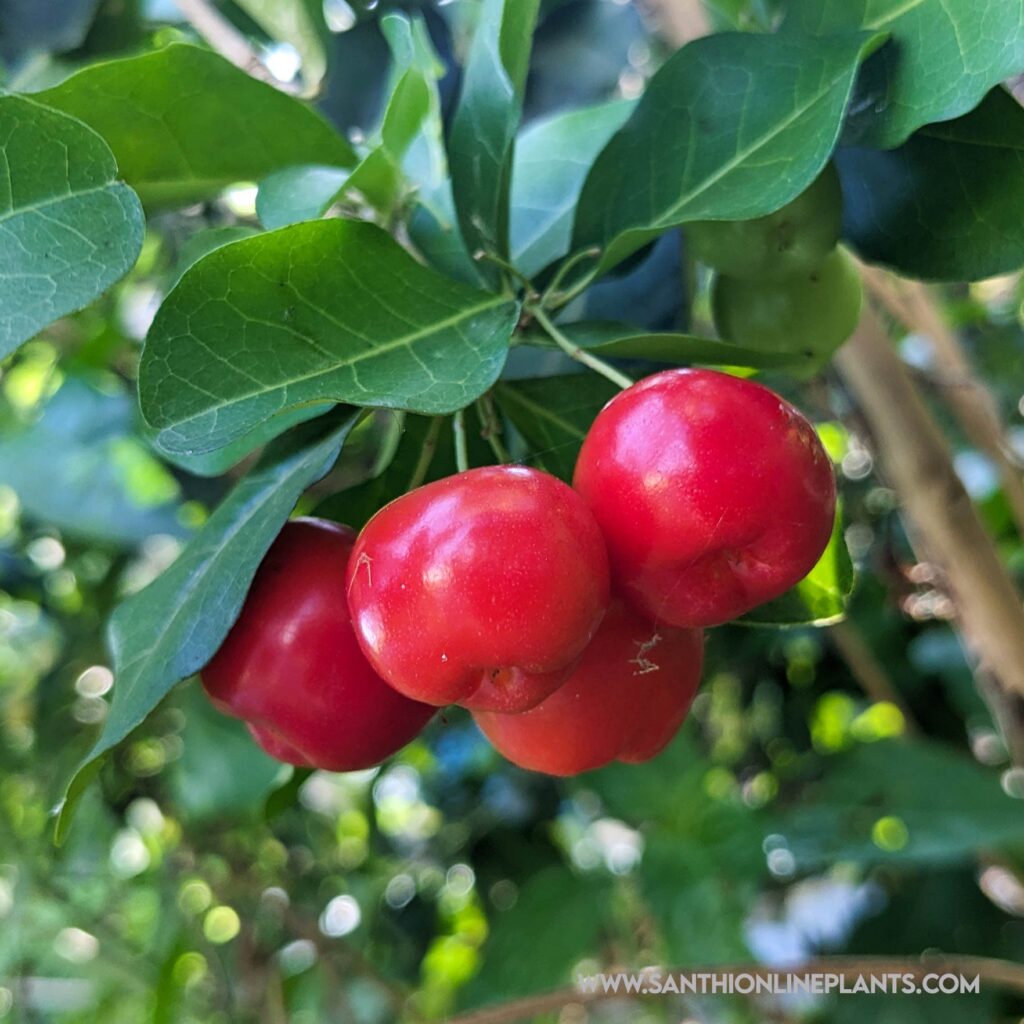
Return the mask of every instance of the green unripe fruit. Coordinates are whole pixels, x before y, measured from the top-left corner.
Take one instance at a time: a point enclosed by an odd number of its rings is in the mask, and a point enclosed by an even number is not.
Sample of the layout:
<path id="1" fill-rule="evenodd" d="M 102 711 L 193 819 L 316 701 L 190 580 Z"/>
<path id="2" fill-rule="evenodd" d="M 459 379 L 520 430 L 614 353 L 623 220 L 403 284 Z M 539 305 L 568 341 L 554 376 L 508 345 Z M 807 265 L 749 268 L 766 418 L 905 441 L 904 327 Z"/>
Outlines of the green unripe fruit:
<path id="1" fill-rule="evenodd" d="M 724 274 L 734 278 L 775 280 L 810 273 L 825 259 L 838 242 L 841 227 L 842 199 L 838 175 L 830 163 L 814 182 L 795 199 L 775 212 L 760 218 L 744 221 L 705 221 L 688 224 L 685 229 L 692 253 L 702 262 Z"/>
<path id="2" fill-rule="evenodd" d="M 838 346 L 850 336 L 858 322 L 862 300 L 861 281 L 854 263 L 844 251 L 837 248 L 812 273 L 779 281 L 760 281 L 742 280 L 721 275 L 714 281 L 711 298 L 714 323 L 721 337 L 738 345 L 763 351 L 798 353 L 816 364 L 825 361 Z"/>

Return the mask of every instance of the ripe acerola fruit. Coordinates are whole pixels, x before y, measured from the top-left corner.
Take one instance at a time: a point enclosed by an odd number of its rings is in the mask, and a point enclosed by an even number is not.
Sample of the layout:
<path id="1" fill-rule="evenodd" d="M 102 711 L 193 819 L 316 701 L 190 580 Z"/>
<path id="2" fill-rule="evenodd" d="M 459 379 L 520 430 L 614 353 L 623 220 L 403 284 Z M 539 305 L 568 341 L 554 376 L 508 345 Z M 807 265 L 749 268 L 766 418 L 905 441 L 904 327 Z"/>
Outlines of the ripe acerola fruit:
<path id="1" fill-rule="evenodd" d="M 838 174 L 830 163 L 808 188 L 792 201 L 771 214 L 747 221 L 702 221 L 686 225 L 685 232 L 693 254 L 707 265 L 730 277 L 777 281 L 793 275 L 806 275 L 815 269 L 835 247 L 841 234 L 842 196 Z"/>
<path id="2" fill-rule="evenodd" d="M 723 276 L 716 277 L 712 289 L 712 307 L 715 326 L 724 339 L 745 347 L 763 351 L 801 353 L 814 363 L 823 361 L 852 334 L 859 320 L 862 302 L 862 282 L 853 261 L 843 250 L 837 248 L 814 271 L 777 282 L 744 280 Z"/>
<path id="3" fill-rule="evenodd" d="M 653 374 L 612 399 L 597 416 L 585 440 L 576 467 L 574 483 L 592 509 L 607 543 L 615 589 L 641 613 L 674 626 L 708 626 L 723 623 L 783 593 L 809 572 L 826 547 L 833 527 L 836 493 L 831 463 L 811 425 L 790 403 L 758 383 L 714 371 L 682 369 Z"/>
<path id="4" fill-rule="evenodd" d="M 667 744 L 683 722 L 699 685 L 703 650 L 702 631 L 657 626 L 615 599 L 576 669 L 567 682 L 536 707 L 517 715 L 474 712 L 474 719 L 497 750 L 520 767 L 560 776 L 571 775 L 603 766 L 614 760 L 635 763 L 651 759 Z"/>
<path id="5" fill-rule="evenodd" d="M 456 703 L 472 708 L 510 712 L 521 711 L 538 703 L 567 678 L 608 607 L 608 560 L 598 527 L 585 503 L 571 488 L 548 474 L 523 467 L 502 466 L 473 469 L 418 488 L 391 502 L 375 515 L 360 533 L 348 571 L 348 592 L 355 628 L 367 656 L 382 677 L 406 696 L 438 705 Z"/>
<path id="6" fill-rule="evenodd" d="M 335 771 L 348 771 L 372 767 L 398 750 L 420 733 L 436 709 L 398 694 L 375 674 L 355 638 L 345 594 L 345 571 L 356 535 L 350 529 L 320 519 L 297 519 L 287 523 L 261 563 L 239 618 L 218 652 L 201 672 L 202 683 L 217 708 L 246 722 L 256 741 L 272 756 L 289 763 Z"/>

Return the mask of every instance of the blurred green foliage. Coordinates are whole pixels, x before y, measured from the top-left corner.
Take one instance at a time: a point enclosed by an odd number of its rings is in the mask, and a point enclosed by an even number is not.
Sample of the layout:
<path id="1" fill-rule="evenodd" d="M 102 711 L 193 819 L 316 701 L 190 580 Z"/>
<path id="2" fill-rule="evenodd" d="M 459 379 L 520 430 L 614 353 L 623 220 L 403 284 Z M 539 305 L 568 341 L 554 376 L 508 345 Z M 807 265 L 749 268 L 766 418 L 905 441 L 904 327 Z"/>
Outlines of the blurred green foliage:
<path id="1" fill-rule="evenodd" d="M 262 755 L 238 723 L 215 714 L 192 681 L 179 686 L 104 764 L 63 847 L 52 844 L 53 813 L 68 778 L 104 726 L 114 684 L 103 628 L 115 604 L 156 577 L 229 490 L 239 470 L 159 457 L 129 398 L 143 336 L 159 296 L 201 254 L 256 229 L 252 192 L 238 189 L 216 200 L 151 218 L 141 261 L 123 283 L 88 310 L 61 320 L 0 366 L 0 1021 L 205 1024 L 429 1019 L 571 982 L 576 971 L 662 962 L 693 966 L 758 959 L 777 964 L 822 951 L 915 957 L 927 948 L 1024 961 L 1024 773 L 1011 765 L 948 621 L 952 610 L 933 573 L 912 559 L 892 494 L 876 477 L 868 443 L 842 389 L 830 373 L 803 384 L 768 373 L 765 378 L 819 421 L 843 483 L 845 541 L 859 574 L 847 622 L 835 628 L 778 630 L 726 627 L 710 635 L 705 683 L 681 737 L 657 760 L 558 782 L 512 768 L 491 750 L 462 711 L 445 711 L 422 737 L 381 769 L 344 776 L 291 771 Z M 608 0 L 545 3 L 523 103 L 528 118 L 635 94 L 660 53 L 634 9 Z M 42 6 L 51 18 L 12 17 L 25 6 L 0 0 L 7 83 L 43 87 L 102 54 L 142 51 L 189 36 L 172 4 L 132 0 Z M 1012 441 L 1024 450 L 1024 327 L 1017 275 L 945 290 L 947 309 L 999 399 Z M 327 57 L 323 112 L 344 130 L 370 126 L 390 72 L 375 5 L 326 3 L 324 49 L 304 30 L 303 50 Z M 684 263 L 676 235 L 579 300 L 588 315 L 639 293 L 661 297 L 645 313 L 675 317 L 692 305 L 695 334 L 708 333 L 708 282 Z M 939 1022 L 1017 1019 L 1024 1003 L 994 991 L 961 999 L 815 1000 L 782 1007 L 782 1020 Z M 552 405 L 551 383 L 507 380 L 497 392 L 516 453 L 567 475 L 573 441 L 516 411 Z M 356 430 L 334 472 L 303 499 L 303 512 L 353 484 L 368 516 L 376 499 L 374 453 L 396 425 L 386 413 Z M 1024 576 L 1024 551 L 990 465 L 948 422 L 962 475 L 1017 576 Z M 725 998 L 684 1005 L 669 999 L 603 1009 L 600 1020 L 754 1022 L 758 1006 Z M 423 10 L 442 58 L 466 48 L 465 4 Z M 771 24 L 775 3 L 723 1 L 709 5 L 720 24 L 755 29 Z M 582 378 L 564 418 L 584 429 L 608 386 Z M 569 370 L 554 351 L 514 352 L 509 376 Z M 245 31 L 275 30 L 258 2 L 221 6 Z M 926 348 L 909 336 L 900 350 L 927 382 L 931 369 Z M 416 458 L 400 449 L 390 472 L 403 473 Z M 440 80 L 441 101 L 450 108 L 453 83 Z M 448 433 L 438 468 L 450 465 Z"/>

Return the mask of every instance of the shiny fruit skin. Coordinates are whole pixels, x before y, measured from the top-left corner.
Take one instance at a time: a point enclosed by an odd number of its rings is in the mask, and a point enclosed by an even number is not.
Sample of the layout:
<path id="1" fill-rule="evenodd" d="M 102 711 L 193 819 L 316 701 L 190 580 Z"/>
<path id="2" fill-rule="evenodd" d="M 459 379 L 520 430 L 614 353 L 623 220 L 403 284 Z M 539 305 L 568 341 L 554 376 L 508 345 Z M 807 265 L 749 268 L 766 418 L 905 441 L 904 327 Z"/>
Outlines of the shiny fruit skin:
<path id="1" fill-rule="evenodd" d="M 287 523 L 261 563 L 239 617 L 219 651 L 201 672 L 202 683 L 214 704 L 224 713 L 243 719 L 261 747 L 272 756 L 288 763 L 336 771 L 364 769 L 376 765 L 409 742 L 422 730 L 436 709 L 401 696 L 379 678 L 364 657 L 354 634 L 345 594 L 345 572 L 356 536 L 351 529 L 318 519 L 296 519 Z"/>
<path id="2" fill-rule="evenodd" d="M 536 707 L 516 715 L 474 712 L 475 720 L 494 747 L 517 766 L 563 777 L 598 768 L 615 760 L 633 763 L 649 760 L 664 748 L 683 722 L 699 685 L 703 651 L 702 631 L 657 626 L 615 599 L 575 671 L 566 683 Z"/>
<path id="3" fill-rule="evenodd" d="M 743 280 L 722 276 L 716 278 L 712 287 L 712 309 L 715 326 L 723 339 L 745 347 L 762 351 L 799 353 L 811 360 L 823 361 L 852 334 L 859 320 L 862 303 L 862 285 L 853 260 L 841 249 L 835 249 L 818 268 L 811 273 L 777 282 Z"/>
<path id="4" fill-rule="evenodd" d="M 502 466 L 472 469 L 416 489 L 388 504 L 371 519 L 359 536 L 348 572 L 348 594 L 356 631 L 366 655 L 382 677 L 407 696 L 437 705 L 454 703 L 487 710 L 520 711 L 539 702 L 565 680 L 596 629 L 608 603 L 608 565 L 603 540 L 588 507 L 570 487 L 546 473 L 524 467 Z"/>
<path id="5" fill-rule="evenodd" d="M 778 281 L 793 275 L 805 275 L 813 271 L 832 251 L 841 236 L 842 197 L 838 174 L 832 164 L 828 164 L 811 185 L 792 201 L 771 214 L 747 221 L 707 221 L 693 222 L 684 228 L 692 254 L 702 262 L 723 274 L 736 278 Z"/>
<path id="6" fill-rule="evenodd" d="M 598 415 L 584 440 L 573 482 L 593 510 L 608 546 L 614 588 L 638 611 L 669 625 L 695 627 L 724 623 L 783 593 L 806 575 L 824 551 L 832 531 L 836 496 L 832 466 L 812 426 L 793 406 L 759 383 L 710 370 L 678 369 L 652 375 L 612 399 Z"/>

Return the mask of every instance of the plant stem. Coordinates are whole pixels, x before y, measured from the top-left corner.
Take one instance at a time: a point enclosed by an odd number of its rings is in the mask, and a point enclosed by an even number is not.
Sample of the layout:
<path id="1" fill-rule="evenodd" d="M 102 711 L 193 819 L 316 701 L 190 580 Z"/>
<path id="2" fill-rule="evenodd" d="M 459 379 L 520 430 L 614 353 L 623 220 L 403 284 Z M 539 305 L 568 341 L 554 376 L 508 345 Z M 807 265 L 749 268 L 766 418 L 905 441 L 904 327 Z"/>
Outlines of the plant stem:
<path id="1" fill-rule="evenodd" d="M 501 269 L 507 277 L 517 281 L 531 299 L 535 299 L 538 295 L 530 279 L 525 275 L 509 261 L 488 250 L 480 249 L 473 254 L 473 258 L 476 262 L 485 260 L 491 262 Z"/>
<path id="2" fill-rule="evenodd" d="M 578 252 L 569 257 L 561 264 L 541 297 L 540 304 L 549 309 L 554 301 L 563 306 L 569 299 L 563 299 L 560 295 L 556 301 L 555 296 L 569 272 L 587 259 L 592 259 L 599 256 L 601 250 L 595 246 Z M 580 279 L 589 283 L 592 278 L 592 273 Z M 569 290 L 573 292 L 576 286 Z"/>
<path id="3" fill-rule="evenodd" d="M 489 392 L 477 400 L 476 406 L 483 425 L 483 434 L 498 461 L 503 464 L 511 462 L 511 456 L 503 444 L 500 437 L 501 430 L 499 418 L 495 409 L 492 394 Z"/>
<path id="4" fill-rule="evenodd" d="M 456 464 L 458 472 L 466 472 L 469 468 L 469 463 L 466 436 L 464 410 L 459 410 L 454 415 L 452 419 L 455 451 Z"/>
<path id="5" fill-rule="evenodd" d="M 814 958 L 797 967 L 771 967 L 756 963 L 696 968 L 672 968 L 662 972 L 662 977 L 686 975 L 696 978 L 703 974 L 724 975 L 748 974 L 757 977 L 777 976 L 781 978 L 811 974 L 832 974 L 851 982 L 860 977 L 883 977 L 889 975 L 908 975 L 920 982 L 928 975 L 949 973 L 981 978 L 987 983 L 1018 993 L 1024 993 L 1024 967 L 1012 962 L 988 957 L 929 955 L 918 958 L 860 957 L 835 956 Z M 548 1013 L 553 1013 L 568 1005 L 592 1004 L 605 1001 L 639 998 L 620 992 L 581 992 L 574 986 L 510 1001 L 499 1005 L 449 1018 L 448 1024 L 509 1024 Z"/>
<path id="6" fill-rule="evenodd" d="M 408 484 L 407 490 L 412 490 L 422 485 L 437 448 L 440 431 L 444 418 L 439 416 L 432 419 L 418 459 Z"/>
<path id="7" fill-rule="evenodd" d="M 199 36 L 205 40 L 210 46 L 233 64 L 253 77 L 265 82 L 284 92 L 294 93 L 298 91 L 287 84 L 275 78 L 261 60 L 257 51 L 243 34 L 207 0 L 173 0 Z"/>
<path id="8" fill-rule="evenodd" d="M 834 645 L 854 678 L 869 699 L 875 702 L 887 702 L 898 708 L 904 718 L 905 732 L 920 736 L 921 729 L 912 712 L 890 678 L 885 668 L 879 661 L 867 643 L 864 636 L 851 620 L 847 619 L 830 627 L 828 632 Z"/>
<path id="9" fill-rule="evenodd" d="M 531 307 L 530 311 L 537 322 L 549 336 L 567 355 L 603 376 L 621 388 L 625 389 L 633 385 L 634 381 L 601 359 L 593 355 L 574 343 L 561 331 L 540 307 Z"/>

